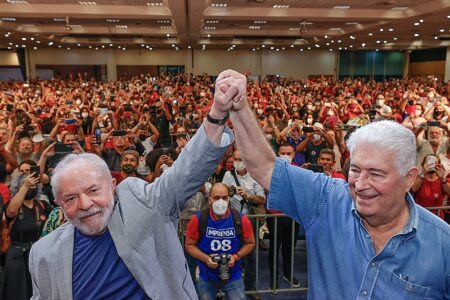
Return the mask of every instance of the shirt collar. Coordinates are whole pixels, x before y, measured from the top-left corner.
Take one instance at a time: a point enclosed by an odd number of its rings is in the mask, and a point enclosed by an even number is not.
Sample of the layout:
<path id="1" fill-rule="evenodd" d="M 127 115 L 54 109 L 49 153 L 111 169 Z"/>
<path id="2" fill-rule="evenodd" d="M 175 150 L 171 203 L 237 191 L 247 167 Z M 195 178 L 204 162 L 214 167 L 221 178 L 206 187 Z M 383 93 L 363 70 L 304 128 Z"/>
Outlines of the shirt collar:
<path id="1" fill-rule="evenodd" d="M 418 217 L 418 213 L 413 198 L 410 193 L 406 193 L 406 200 L 408 205 L 409 211 L 409 217 L 407 225 L 404 228 L 401 232 L 401 233 L 405 234 L 410 232 L 414 230 L 412 229 L 417 229 L 419 220 Z M 357 211 L 356 208 L 354 201 L 352 200 L 351 210 L 355 217 L 360 221 L 362 221 L 362 218 Z"/>

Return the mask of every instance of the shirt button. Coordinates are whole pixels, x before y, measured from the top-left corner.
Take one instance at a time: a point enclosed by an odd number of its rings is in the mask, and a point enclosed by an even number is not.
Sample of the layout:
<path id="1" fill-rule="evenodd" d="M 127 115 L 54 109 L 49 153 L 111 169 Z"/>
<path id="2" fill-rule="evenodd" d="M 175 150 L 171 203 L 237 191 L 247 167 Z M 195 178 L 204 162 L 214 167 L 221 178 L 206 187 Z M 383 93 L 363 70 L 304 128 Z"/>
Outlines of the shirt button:
<path id="1" fill-rule="evenodd" d="M 372 262 L 371 265 L 372 267 L 376 267 L 376 263 L 374 262 Z"/>
<path id="2" fill-rule="evenodd" d="M 367 296 L 368 294 L 368 292 L 367 291 L 363 291 L 362 294 L 363 296 Z"/>
<path id="3" fill-rule="evenodd" d="M 367 236 L 365 237 L 370 238 L 370 235 L 368 234 L 365 235 Z"/>

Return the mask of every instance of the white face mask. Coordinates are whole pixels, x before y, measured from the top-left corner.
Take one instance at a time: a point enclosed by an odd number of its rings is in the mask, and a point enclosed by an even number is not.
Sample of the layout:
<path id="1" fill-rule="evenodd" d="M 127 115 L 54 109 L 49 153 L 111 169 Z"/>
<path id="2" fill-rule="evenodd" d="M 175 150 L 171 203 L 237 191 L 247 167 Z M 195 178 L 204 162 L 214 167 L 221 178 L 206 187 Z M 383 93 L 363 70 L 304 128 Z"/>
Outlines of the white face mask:
<path id="1" fill-rule="evenodd" d="M 236 170 L 237 171 L 243 171 L 245 169 L 245 165 L 244 162 L 240 161 L 235 161 L 234 163 L 234 167 Z"/>
<path id="2" fill-rule="evenodd" d="M 313 141 L 317 141 L 316 142 L 321 140 L 321 136 L 318 134 L 313 134 Z"/>
<path id="3" fill-rule="evenodd" d="M 312 124 L 313 123 L 313 119 L 311 118 L 307 118 L 307 124 Z"/>
<path id="4" fill-rule="evenodd" d="M 80 105 L 81 104 L 81 100 L 77 99 L 79 100 L 76 100 L 76 105 Z"/>
<path id="5" fill-rule="evenodd" d="M 226 200 L 220 199 L 213 202 L 212 207 L 214 214 L 219 216 L 223 216 L 226 212 L 228 208 L 228 203 Z"/>
<path id="6" fill-rule="evenodd" d="M 87 118 L 89 116 L 88 112 L 84 112 L 81 114 L 83 118 Z"/>
<path id="7" fill-rule="evenodd" d="M 269 141 L 272 139 L 273 135 L 271 134 L 265 134 L 266 140 Z"/>
<path id="8" fill-rule="evenodd" d="M 257 113 L 260 115 L 263 114 L 263 110 L 261 109 L 257 109 Z"/>
<path id="9" fill-rule="evenodd" d="M 280 159 L 281 158 L 285 160 L 290 164 L 291 163 L 293 158 L 289 155 L 280 155 Z"/>
<path id="10" fill-rule="evenodd" d="M 376 106 L 379 106 L 380 107 L 384 105 L 384 100 L 376 100 Z"/>

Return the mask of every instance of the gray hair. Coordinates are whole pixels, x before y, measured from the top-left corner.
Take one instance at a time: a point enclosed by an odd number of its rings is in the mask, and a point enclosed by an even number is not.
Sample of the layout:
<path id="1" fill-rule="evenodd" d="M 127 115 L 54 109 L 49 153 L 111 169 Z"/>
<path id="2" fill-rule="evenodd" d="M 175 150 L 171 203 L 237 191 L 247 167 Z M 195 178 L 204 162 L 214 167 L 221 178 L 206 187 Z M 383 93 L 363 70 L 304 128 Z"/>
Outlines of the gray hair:
<path id="1" fill-rule="evenodd" d="M 352 152 L 358 147 L 365 145 L 371 145 L 383 150 L 384 151 L 393 153 L 396 157 L 394 162 L 401 176 L 405 176 L 412 167 L 416 166 L 416 140 L 413 132 L 397 122 L 384 120 L 382 121 L 374 122 L 360 128 L 353 133 L 351 135 L 347 142 L 347 146 L 352 156 Z"/>
<path id="2" fill-rule="evenodd" d="M 57 165 L 52 172 L 51 181 L 52 191 L 55 198 L 57 200 L 58 191 L 59 187 L 59 182 L 61 175 L 65 173 L 70 171 L 71 167 L 78 165 L 85 165 L 90 167 L 96 170 L 106 179 L 110 181 L 113 180 L 108 166 L 104 160 L 97 155 L 90 153 L 82 153 L 80 154 L 69 154 L 64 157 Z"/>

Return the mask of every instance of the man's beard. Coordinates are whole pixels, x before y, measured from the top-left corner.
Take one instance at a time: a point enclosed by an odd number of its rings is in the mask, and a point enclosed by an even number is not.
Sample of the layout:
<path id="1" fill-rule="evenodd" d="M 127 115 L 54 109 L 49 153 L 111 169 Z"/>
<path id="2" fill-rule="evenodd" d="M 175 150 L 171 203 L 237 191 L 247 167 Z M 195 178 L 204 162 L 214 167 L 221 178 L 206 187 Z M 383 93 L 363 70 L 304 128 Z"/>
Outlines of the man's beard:
<path id="1" fill-rule="evenodd" d="M 69 218 L 65 215 L 68 220 L 83 234 L 89 236 L 96 236 L 102 234 L 105 230 L 112 214 L 114 209 L 114 197 L 111 197 L 111 201 L 109 205 L 105 208 L 95 207 L 90 208 L 88 211 L 80 211 L 76 217 L 72 219 Z M 85 217 L 91 216 L 97 214 L 94 221 L 87 222 L 82 219 Z"/>

